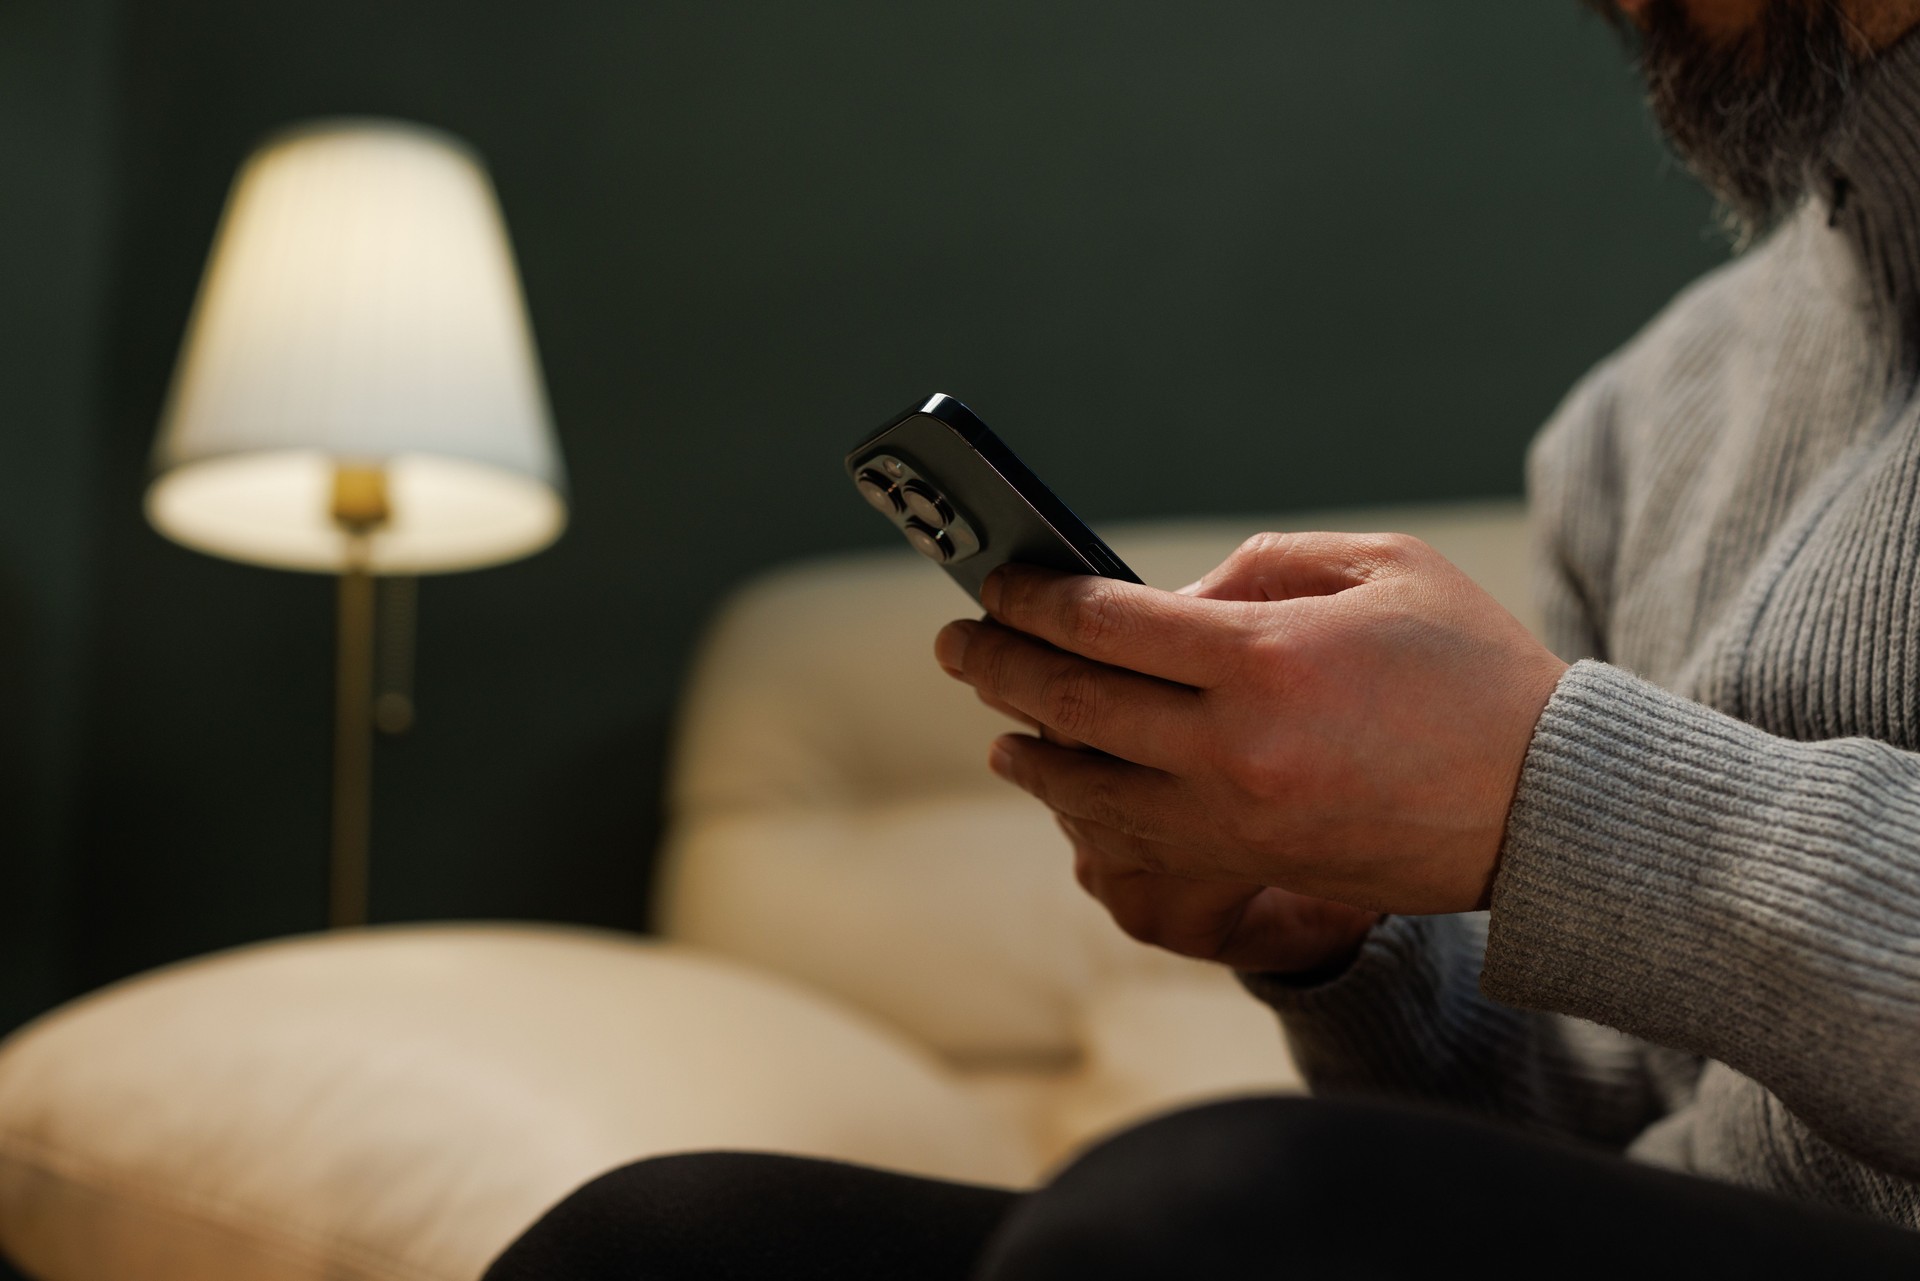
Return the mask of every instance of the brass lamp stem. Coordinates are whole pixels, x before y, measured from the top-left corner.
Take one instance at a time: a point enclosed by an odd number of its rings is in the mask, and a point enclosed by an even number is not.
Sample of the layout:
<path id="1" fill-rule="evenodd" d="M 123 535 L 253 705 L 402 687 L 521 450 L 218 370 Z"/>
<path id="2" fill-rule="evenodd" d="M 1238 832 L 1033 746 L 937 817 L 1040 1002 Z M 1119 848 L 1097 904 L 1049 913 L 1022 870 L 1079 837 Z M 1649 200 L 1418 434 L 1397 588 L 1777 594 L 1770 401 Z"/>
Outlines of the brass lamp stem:
<path id="1" fill-rule="evenodd" d="M 338 584 L 336 694 L 329 911 L 329 924 L 335 929 L 364 925 L 367 919 L 372 753 L 375 614 L 374 579 L 371 569 L 371 538 L 390 518 L 385 471 L 377 466 L 337 463 L 333 479 L 331 515 L 346 539 L 345 565 Z"/>

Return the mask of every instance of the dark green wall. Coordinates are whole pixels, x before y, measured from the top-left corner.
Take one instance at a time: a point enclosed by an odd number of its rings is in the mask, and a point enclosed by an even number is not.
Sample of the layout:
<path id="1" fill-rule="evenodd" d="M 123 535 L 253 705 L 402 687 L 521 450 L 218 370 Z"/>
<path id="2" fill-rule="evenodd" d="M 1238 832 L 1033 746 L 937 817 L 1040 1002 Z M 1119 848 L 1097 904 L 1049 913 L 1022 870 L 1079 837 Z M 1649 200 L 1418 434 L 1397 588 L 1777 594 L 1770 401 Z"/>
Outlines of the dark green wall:
<path id="1" fill-rule="evenodd" d="M 95 484 L 65 456 L 33 473 L 65 506 L 97 511 L 81 827 L 54 865 L 75 887 L 74 976 L 88 984 L 199 950 L 320 924 L 325 843 L 330 593 L 326 581 L 223 564 L 165 544 L 138 517 L 145 451 L 226 183 L 254 139 L 291 119 L 346 111 L 420 118 L 470 137 L 490 160 L 516 242 L 574 483 L 574 527 L 562 545 L 524 564 L 424 585 L 417 733 L 379 749 L 375 865 L 377 917 L 536 916 L 639 925 L 664 738 L 680 673 L 703 616 L 742 575 L 795 555 L 884 543 L 887 532 L 842 488 L 838 451 L 885 415 L 936 387 L 966 397 L 1091 519 L 1514 492 L 1524 441 L 1570 380 L 1719 253 L 1702 198 L 1663 162 L 1612 37 L 1573 3 L 1346 0 L 1338 4 L 827 0 L 816 3 L 179 0 L 120 10 L 112 237 L 98 236 L 99 210 L 47 232 L 57 253 L 90 235 L 81 273 L 114 266 L 101 358 L 72 387 L 101 390 Z M 95 90 L 56 84 L 45 100 L 86 155 Z M 33 590 L 65 610 L 83 568 L 62 551 Z M 79 322 L 39 340 L 70 364 L 96 335 Z M 7 524 L 10 574 L 36 565 L 35 529 Z M 102 179 L 65 151 L 45 163 L 80 194 Z M 66 713 L 26 741 L 38 752 L 71 728 Z"/>
<path id="2" fill-rule="evenodd" d="M 89 609 L 89 546 L 102 361 L 99 343 L 109 256 L 112 177 L 112 10 L 104 0 L 0 4 L 0 1032 L 71 990 L 74 802 L 84 709 L 84 649 Z"/>

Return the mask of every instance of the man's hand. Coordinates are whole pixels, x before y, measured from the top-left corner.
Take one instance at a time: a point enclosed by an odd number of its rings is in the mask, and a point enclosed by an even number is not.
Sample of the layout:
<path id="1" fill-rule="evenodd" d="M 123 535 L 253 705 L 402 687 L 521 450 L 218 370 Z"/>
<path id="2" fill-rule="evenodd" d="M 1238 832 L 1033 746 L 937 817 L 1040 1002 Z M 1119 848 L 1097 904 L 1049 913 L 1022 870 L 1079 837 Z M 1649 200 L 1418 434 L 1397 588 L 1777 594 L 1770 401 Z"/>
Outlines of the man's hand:
<path id="1" fill-rule="evenodd" d="M 1106 908 L 1120 928 L 1135 939 L 1186 956 L 1216 962 L 1243 971 L 1295 973 L 1340 967 L 1358 951 L 1380 914 L 1267 886 L 1242 882 L 1194 880 L 1175 874 L 1145 870 L 1134 852 L 1137 840 L 1082 820 L 1055 815 L 1074 848 L 1074 874 L 1081 886 Z M 1176 865 L 1183 859 L 1170 849 L 1154 855 L 1154 865 Z"/>
<path id="2" fill-rule="evenodd" d="M 1228 886 L 1243 895 L 1244 913 L 1281 911 L 1249 889 L 1271 887 L 1368 911 L 1436 914 L 1485 906 L 1517 777 L 1536 721 L 1565 666 L 1478 587 L 1426 545 L 1402 536 L 1304 534 L 1255 537 L 1187 594 L 1009 565 L 989 579 L 984 594 L 991 622 L 949 624 L 935 646 L 944 666 L 991 701 L 1100 755 L 1017 734 L 995 741 L 992 766 L 1067 819 L 1077 846 L 1097 853 L 1101 879 L 1129 866 L 1164 882 L 1212 883 L 1202 905 L 1218 914 Z"/>

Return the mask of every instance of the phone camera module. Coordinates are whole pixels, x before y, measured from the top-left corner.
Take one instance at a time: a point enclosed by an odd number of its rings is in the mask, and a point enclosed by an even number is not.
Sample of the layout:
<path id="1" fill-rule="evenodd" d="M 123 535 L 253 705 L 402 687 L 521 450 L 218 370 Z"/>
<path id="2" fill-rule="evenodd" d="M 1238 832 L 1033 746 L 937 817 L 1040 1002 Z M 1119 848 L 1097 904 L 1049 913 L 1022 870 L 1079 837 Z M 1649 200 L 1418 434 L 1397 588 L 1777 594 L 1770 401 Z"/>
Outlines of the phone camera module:
<path id="1" fill-rule="evenodd" d="M 945 563 L 952 559 L 954 554 L 954 544 L 944 530 L 933 528 L 918 519 L 909 519 L 904 526 L 904 532 L 908 541 L 918 552 L 937 563 Z"/>
<path id="2" fill-rule="evenodd" d="M 860 472 L 856 480 L 857 488 L 868 503 L 883 514 L 891 517 L 901 512 L 904 506 L 899 486 L 878 470 L 869 468 Z"/>
<path id="3" fill-rule="evenodd" d="M 887 453 L 869 455 L 856 464 L 852 477 L 864 500 L 898 528 L 917 552 L 941 565 L 952 565 L 981 552 L 983 540 L 941 489 L 904 461 Z"/>
<path id="4" fill-rule="evenodd" d="M 954 520 L 954 509 L 934 488 L 921 481 L 913 480 L 900 485 L 900 498 L 908 514 L 930 528 L 944 531 Z"/>

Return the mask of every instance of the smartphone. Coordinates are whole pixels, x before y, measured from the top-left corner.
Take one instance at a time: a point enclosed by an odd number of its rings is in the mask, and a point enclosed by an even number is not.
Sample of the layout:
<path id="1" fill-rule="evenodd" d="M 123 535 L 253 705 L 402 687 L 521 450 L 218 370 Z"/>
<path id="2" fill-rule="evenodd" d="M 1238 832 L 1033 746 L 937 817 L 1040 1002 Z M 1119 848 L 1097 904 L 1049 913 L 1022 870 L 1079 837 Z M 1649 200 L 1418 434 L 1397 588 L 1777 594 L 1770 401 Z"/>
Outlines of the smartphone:
<path id="1" fill-rule="evenodd" d="M 936 393 L 861 442 L 845 456 L 846 473 L 867 502 L 896 526 L 914 549 L 933 561 L 978 603 L 982 582 L 1000 564 L 1019 563 L 1137 583 L 1141 581 L 974 413 L 953 397 Z"/>

